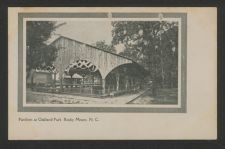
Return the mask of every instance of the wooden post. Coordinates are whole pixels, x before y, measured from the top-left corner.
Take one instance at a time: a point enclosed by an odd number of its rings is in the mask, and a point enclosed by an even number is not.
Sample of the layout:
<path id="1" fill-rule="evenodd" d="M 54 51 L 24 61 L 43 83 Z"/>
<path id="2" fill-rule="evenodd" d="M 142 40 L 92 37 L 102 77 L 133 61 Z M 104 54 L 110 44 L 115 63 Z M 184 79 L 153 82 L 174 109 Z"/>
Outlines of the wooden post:
<path id="1" fill-rule="evenodd" d="M 133 76 L 131 79 L 130 86 L 131 90 L 133 90 Z"/>
<path id="2" fill-rule="evenodd" d="M 119 73 L 117 73 L 116 76 L 116 91 L 119 91 Z"/>
<path id="3" fill-rule="evenodd" d="M 35 72 L 31 74 L 31 90 L 35 89 L 34 88 L 34 76 L 36 73 Z"/>
<path id="4" fill-rule="evenodd" d="M 63 90 L 63 80 L 61 75 L 60 80 L 60 89 L 62 93 Z"/>
<path id="5" fill-rule="evenodd" d="M 125 80 L 125 88 L 127 92 L 128 89 L 128 77 L 126 75 Z"/>
<path id="6" fill-rule="evenodd" d="M 94 82 L 94 77 L 92 73 L 92 78 L 91 91 L 91 96 L 93 94 L 93 90 Z"/>
<path id="7" fill-rule="evenodd" d="M 80 95 L 82 93 L 82 89 L 84 84 L 84 77 L 83 75 L 82 82 L 80 85 Z"/>
<path id="8" fill-rule="evenodd" d="M 102 79 L 102 94 L 105 95 L 105 79 Z"/>
<path id="9" fill-rule="evenodd" d="M 56 73 L 53 73 L 53 92 L 57 91 L 56 90 Z"/>
<path id="10" fill-rule="evenodd" d="M 60 87 L 62 93 L 63 90 L 63 57 L 64 51 L 64 47 L 60 47 L 60 59 L 61 57 L 60 66 Z"/>
<path id="11" fill-rule="evenodd" d="M 91 96 L 93 93 L 93 85 L 91 85 Z"/>
<path id="12" fill-rule="evenodd" d="M 56 86 L 56 73 L 53 74 L 54 80 L 54 89 Z"/>
<path id="13" fill-rule="evenodd" d="M 72 84 L 70 85 L 71 89 L 70 89 L 72 92 L 73 84 L 74 81 L 71 75 L 71 80 L 73 81 L 69 82 Z"/>
<path id="14" fill-rule="evenodd" d="M 111 85 L 109 85 L 108 88 L 108 93 L 110 93 L 111 89 Z"/>

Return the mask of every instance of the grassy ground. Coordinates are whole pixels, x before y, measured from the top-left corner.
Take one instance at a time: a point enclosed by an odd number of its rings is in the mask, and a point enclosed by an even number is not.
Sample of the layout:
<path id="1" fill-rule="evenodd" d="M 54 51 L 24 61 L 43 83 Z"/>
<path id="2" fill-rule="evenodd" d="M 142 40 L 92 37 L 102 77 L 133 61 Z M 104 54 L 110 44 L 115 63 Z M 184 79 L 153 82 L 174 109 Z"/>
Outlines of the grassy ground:
<path id="1" fill-rule="evenodd" d="M 153 98 L 151 90 L 147 90 L 143 95 L 128 103 L 131 104 L 177 104 L 178 102 L 178 92 L 177 88 L 173 88 L 171 89 L 160 89 L 157 91 L 157 95 L 154 97 Z"/>
<path id="2" fill-rule="evenodd" d="M 46 93 L 29 91 L 28 89 L 26 96 L 26 100 L 28 104 L 116 104 L 120 105 L 123 104 L 154 104 L 177 104 L 178 100 L 177 101 L 178 92 L 176 88 L 172 88 L 174 89 L 159 89 L 156 97 L 152 97 L 152 95 L 151 90 L 142 91 L 135 94 L 129 94 L 123 95 L 116 97 L 96 98 L 90 97 L 83 97 L 75 95 L 61 94 L 56 94 Z"/>
<path id="3" fill-rule="evenodd" d="M 115 97 L 97 98 L 89 97 L 85 97 L 76 95 L 60 94 L 43 93 L 41 92 L 27 91 L 26 98 L 27 96 L 26 100 L 28 104 L 119 104 L 117 105 L 125 104 L 137 97 L 141 94 L 143 93 L 143 91 L 133 94 L 127 94 Z"/>

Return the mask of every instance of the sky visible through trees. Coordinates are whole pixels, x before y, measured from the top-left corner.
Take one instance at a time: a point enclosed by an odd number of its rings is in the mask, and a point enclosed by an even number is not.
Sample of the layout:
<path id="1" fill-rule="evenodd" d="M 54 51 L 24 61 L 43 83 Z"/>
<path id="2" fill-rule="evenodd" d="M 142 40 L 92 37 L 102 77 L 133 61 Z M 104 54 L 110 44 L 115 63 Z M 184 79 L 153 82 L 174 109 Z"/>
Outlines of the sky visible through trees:
<path id="1" fill-rule="evenodd" d="M 178 22 L 168 21 L 112 21 L 110 27 L 111 33 L 111 37 L 106 39 L 112 39 L 110 44 L 103 40 L 99 40 L 101 35 L 105 33 L 101 31 L 101 27 L 99 27 L 98 32 L 94 33 L 90 36 L 97 37 L 96 42 L 92 44 L 99 48 L 131 58 L 142 66 L 149 71 L 149 75 L 148 80 L 154 80 L 155 86 L 165 87 L 177 87 L 178 71 Z M 27 21 L 27 61 L 28 69 L 34 69 L 41 66 L 50 65 L 55 60 L 57 52 L 55 48 L 45 44 L 45 42 L 51 38 L 52 34 L 57 33 L 63 33 L 62 30 L 70 30 L 70 32 L 75 32 L 74 28 L 70 28 L 66 25 L 57 28 L 57 22 L 49 21 Z M 101 23 L 103 27 L 102 31 L 109 26 L 109 23 Z M 92 33 L 86 34 L 83 28 L 83 37 L 89 36 Z M 70 26 L 74 24 L 70 24 Z"/>
<path id="2" fill-rule="evenodd" d="M 118 53 L 125 56 L 131 58 L 147 69 L 149 72 L 149 79 L 154 80 L 154 84 L 158 87 L 177 87 L 178 71 L 178 22 L 158 21 L 117 21 L 112 23 L 113 28 L 112 33 L 113 38 L 112 41 L 112 45 L 123 44 L 125 47 L 125 51 Z"/>

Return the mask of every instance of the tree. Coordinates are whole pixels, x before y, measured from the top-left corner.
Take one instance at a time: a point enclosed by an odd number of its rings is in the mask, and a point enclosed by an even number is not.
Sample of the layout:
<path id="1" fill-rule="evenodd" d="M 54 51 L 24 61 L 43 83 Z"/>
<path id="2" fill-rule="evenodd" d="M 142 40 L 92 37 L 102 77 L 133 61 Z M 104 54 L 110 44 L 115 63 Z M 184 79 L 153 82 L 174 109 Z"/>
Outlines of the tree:
<path id="1" fill-rule="evenodd" d="M 102 41 L 98 41 L 94 44 L 97 48 L 101 49 L 114 53 L 116 53 L 116 50 L 114 46 L 112 45 L 107 45 L 104 40 Z"/>
<path id="2" fill-rule="evenodd" d="M 131 58 L 136 61 L 150 71 L 149 76 L 153 81 L 153 87 L 161 86 L 162 87 L 169 84 L 173 87 L 177 83 L 173 82 L 178 79 L 177 70 L 177 64 L 178 54 L 177 50 L 178 44 L 178 27 L 177 22 L 159 21 L 116 21 L 112 23 L 113 29 L 112 33 L 113 37 L 112 44 L 114 45 L 122 43 L 125 45 L 125 50 L 119 54 L 121 54 Z"/>
<path id="3" fill-rule="evenodd" d="M 27 68 L 27 78 L 28 78 L 30 74 L 28 73 L 33 69 L 34 69 L 38 67 L 42 67 L 51 66 L 53 61 L 54 61 L 57 56 L 57 49 L 54 47 L 50 45 L 45 44 L 47 40 L 51 37 L 51 35 L 54 31 L 57 26 L 56 27 L 56 22 L 50 21 L 27 21 L 26 28 L 26 44 L 27 62 L 26 60 Z"/>

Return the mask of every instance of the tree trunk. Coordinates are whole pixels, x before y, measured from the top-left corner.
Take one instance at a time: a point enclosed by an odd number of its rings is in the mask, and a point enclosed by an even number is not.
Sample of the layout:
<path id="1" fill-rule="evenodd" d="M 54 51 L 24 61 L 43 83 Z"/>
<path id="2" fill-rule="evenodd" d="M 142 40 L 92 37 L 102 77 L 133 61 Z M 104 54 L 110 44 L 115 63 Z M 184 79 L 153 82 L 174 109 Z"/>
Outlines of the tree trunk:
<path id="1" fill-rule="evenodd" d="M 157 96 L 157 85 L 155 79 L 152 83 L 152 96 L 155 97 Z"/>
<path id="2" fill-rule="evenodd" d="M 153 76 L 152 89 L 152 95 L 153 97 L 157 96 L 157 88 L 158 84 L 156 83 L 158 83 L 157 78 L 157 73 L 156 75 L 157 71 L 156 72 L 157 68 L 156 63 L 154 67 L 155 68 Z"/>
<path id="3" fill-rule="evenodd" d="M 33 89 L 33 77 L 35 70 L 34 69 L 30 69 L 26 71 L 28 71 L 26 78 L 26 81 L 27 83 L 30 77 L 30 88 Z"/>
<path id="4" fill-rule="evenodd" d="M 160 62 L 161 64 L 161 85 L 162 89 L 164 86 L 165 78 L 164 74 L 164 70 L 163 65 L 164 65 L 163 60 L 163 52 L 161 48 Z"/>
<path id="5" fill-rule="evenodd" d="M 31 76 L 31 82 L 30 87 L 32 91 L 33 89 L 33 73 Z"/>

